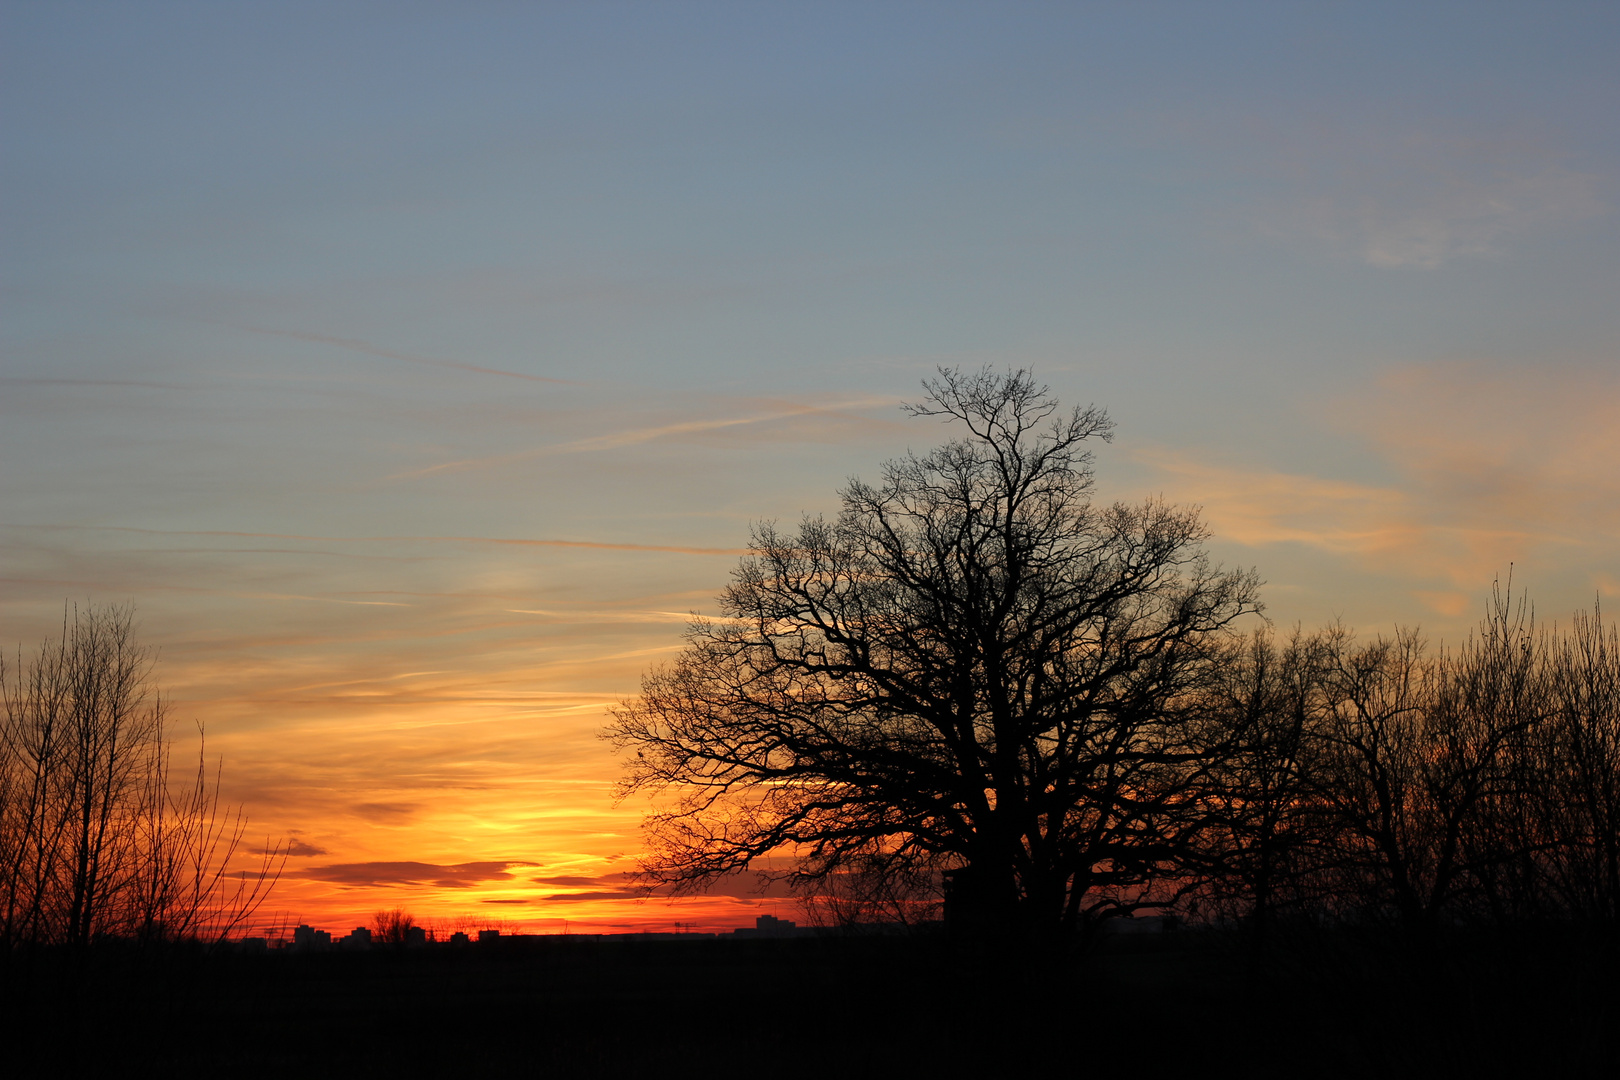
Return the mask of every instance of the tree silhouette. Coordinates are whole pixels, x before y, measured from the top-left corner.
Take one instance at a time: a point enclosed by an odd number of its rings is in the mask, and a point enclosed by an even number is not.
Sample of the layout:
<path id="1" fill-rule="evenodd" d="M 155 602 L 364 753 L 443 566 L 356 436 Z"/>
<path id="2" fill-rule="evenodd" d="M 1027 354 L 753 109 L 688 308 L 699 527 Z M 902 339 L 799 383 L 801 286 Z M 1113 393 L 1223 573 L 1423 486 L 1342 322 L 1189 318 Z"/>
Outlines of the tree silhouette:
<path id="1" fill-rule="evenodd" d="M 1534 743 L 1538 834 L 1558 841 L 1545 847 L 1537 863 L 1545 875 L 1553 909 L 1570 912 L 1588 923 L 1606 928 L 1612 946 L 1620 929 L 1620 634 L 1612 624 L 1605 629 L 1599 609 L 1590 615 L 1578 614 L 1568 632 L 1554 637 L 1546 651 L 1548 674 L 1541 685 L 1550 719 Z"/>
<path id="2" fill-rule="evenodd" d="M 375 944 L 402 947 L 410 943 L 416 923 L 413 915 L 401 908 L 374 913 L 372 928 L 372 940 Z"/>
<path id="3" fill-rule="evenodd" d="M 64 617 L 63 633 L 10 666 L 0 656 L 0 954 L 43 943 L 84 947 L 104 935 L 156 941 L 190 938 L 220 940 L 256 910 L 273 886 L 285 857 L 284 845 L 269 845 L 254 869 L 230 873 L 247 825 L 242 814 L 219 806 L 217 771 L 211 782 L 201 750 L 190 782 L 172 777 L 172 742 L 163 699 L 151 679 L 152 652 L 137 642 L 129 607 L 91 607 Z"/>
<path id="4" fill-rule="evenodd" d="M 793 536 L 763 524 L 720 601 L 723 618 L 693 620 L 681 658 L 644 678 L 641 697 L 620 707 L 606 735 L 629 754 L 621 793 L 644 791 L 664 800 L 646 822 L 651 847 L 642 872 L 653 883 L 693 889 L 775 852 L 798 856 L 790 880 L 806 890 L 845 874 L 864 882 L 947 882 L 947 919 L 962 926 L 1040 934 L 1071 932 L 1102 917 L 1167 904 L 1189 886 L 1218 810 L 1206 797 L 1209 773 L 1227 749 L 1203 704 L 1239 616 L 1258 610 L 1256 577 L 1211 565 L 1201 548 L 1206 533 L 1195 511 L 1160 504 L 1095 506 L 1090 440 L 1110 438 L 1113 424 L 1095 407 L 1064 412 L 1028 372 L 942 371 L 910 414 L 961 424 L 967 434 L 932 451 L 887 462 L 878 483 L 850 482 L 838 520 L 806 519 Z"/>
<path id="5" fill-rule="evenodd" d="M 1311 923 L 1387 924 L 1426 944 L 1455 929 L 1576 921 L 1605 941 L 1615 941 L 1620 875 L 1620 637 L 1597 614 L 1577 614 L 1568 631 L 1536 625 L 1526 604 L 1498 584 L 1477 629 L 1457 647 L 1434 650 L 1412 629 L 1362 642 L 1338 625 L 1308 636 L 1297 631 L 1283 646 L 1261 634 L 1225 662 L 1220 690 L 1208 706 L 1231 742 L 1212 776 L 1210 799 L 1224 805 L 1222 826 L 1210 833 L 1204 897 L 1226 914 L 1242 916 L 1260 943 L 1277 913 L 1309 913 Z"/>

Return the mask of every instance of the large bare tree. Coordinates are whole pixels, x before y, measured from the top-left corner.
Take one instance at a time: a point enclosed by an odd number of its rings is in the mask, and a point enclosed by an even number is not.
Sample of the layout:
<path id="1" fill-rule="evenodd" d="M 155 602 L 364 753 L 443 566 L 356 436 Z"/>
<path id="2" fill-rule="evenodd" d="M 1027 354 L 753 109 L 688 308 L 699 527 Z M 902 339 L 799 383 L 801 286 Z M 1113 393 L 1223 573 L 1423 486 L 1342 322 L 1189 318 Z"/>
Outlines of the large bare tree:
<path id="1" fill-rule="evenodd" d="M 1040 934 L 1068 933 L 1103 917 L 1167 903 L 1191 882 L 1212 817 L 1206 774 L 1227 750 L 1201 702 L 1237 620 L 1258 609 L 1256 576 L 1211 565 L 1202 548 L 1206 533 L 1196 512 L 1155 502 L 1094 505 L 1091 441 L 1110 438 L 1113 424 L 1095 407 L 1064 412 L 1027 371 L 986 371 L 942 371 L 910 414 L 958 424 L 965 434 L 926 454 L 888 462 L 878 483 L 850 482 L 837 520 L 807 519 L 793 535 L 763 524 L 720 601 L 722 618 L 694 620 L 679 660 L 644 677 L 642 696 L 620 708 L 607 734 L 628 753 L 623 791 L 654 795 L 644 873 L 651 882 L 692 889 L 772 855 L 795 855 L 793 882 L 812 891 L 834 879 L 925 885 L 945 879 L 947 919 Z"/>

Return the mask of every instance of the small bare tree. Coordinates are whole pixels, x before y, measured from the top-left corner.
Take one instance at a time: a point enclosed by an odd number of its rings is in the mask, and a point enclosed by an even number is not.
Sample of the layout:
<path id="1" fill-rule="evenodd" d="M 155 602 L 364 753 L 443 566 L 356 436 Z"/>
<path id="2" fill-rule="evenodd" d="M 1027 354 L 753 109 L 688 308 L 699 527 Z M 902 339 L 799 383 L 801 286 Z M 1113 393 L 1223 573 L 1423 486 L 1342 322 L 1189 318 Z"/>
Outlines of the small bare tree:
<path id="1" fill-rule="evenodd" d="M 34 655 L 0 667 L 0 951 L 41 944 L 61 944 L 82 948 L 101 935 L 154 940 L 192 939 L 219 940 L 252 914 L 274 885 L 285 857 L 285 846 L 271 844 L 256 869 L 231 872 L 247 824 L 241 812 L 220 807 L 218 770 L 211 779 L 200 747 L 196 773 L 187 784 L 171 777 L 172 740 L 163 698 L 152 681 L 152 652 L 135 640 L 132 609 L 119 606 L 66 611 L 61 637 L 46 640 Z"/>
<path id="2" fill-rule="evenodd" d="M 409 943 L 416 924 L 414 916 L 400 907 L 390 910 L 377 912 L 373 918 L 373 940 L 375 944 L 402 947 Z"/>
<path id="3" fill-rule="evenodd" d="M 225 939 L 256 912 L 278 880 L 287 855 L 286 843 L 266 843 L 254 868 L 233 870 L 246 834 L 247 819 L 242 808 L 222 806 L 219 798 L 220 770 L 216 767 L 210 779 L 205 753 L 206 739 L 199 723 L 197 763 L 189 784 L 170 781 L 171 744 L 165 739 L 146 772 L 138 824 L 141 855 L 129 899 L 132 908 L 128 923 L 142 940 L 191 939 L 218 941 Z"/>

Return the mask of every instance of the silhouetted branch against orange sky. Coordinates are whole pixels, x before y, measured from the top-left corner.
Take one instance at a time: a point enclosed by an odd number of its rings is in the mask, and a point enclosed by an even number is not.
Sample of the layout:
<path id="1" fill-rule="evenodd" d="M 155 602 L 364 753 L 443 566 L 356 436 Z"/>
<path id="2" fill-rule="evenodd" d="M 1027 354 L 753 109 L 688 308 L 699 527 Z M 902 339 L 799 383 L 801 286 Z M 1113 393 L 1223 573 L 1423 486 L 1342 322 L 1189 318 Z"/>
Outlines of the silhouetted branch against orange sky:
<path id="1" fill-rule="evenodd" d="M 261 853 L 257 872 L 236 869 L 234 865 L 247 825 L 243 812 L 220 804 L 218 769 L 210 779 L 199 726 L 198 762 L 189 784 L 170 775 L 173 744 L 164 700 L 152 680 L 153 653 L 136 641 L 130 607 L 65 609 L 60 634 L 11 667 L 0 662 L 0 904 L 0 946 L 6 953 L 51 944 L 83 949 L 99 936 L 129 937 L 144 941 L 221 941 L 249 921 L 267 898 L 286 861 L 285 845 L 270 843 Z"/>

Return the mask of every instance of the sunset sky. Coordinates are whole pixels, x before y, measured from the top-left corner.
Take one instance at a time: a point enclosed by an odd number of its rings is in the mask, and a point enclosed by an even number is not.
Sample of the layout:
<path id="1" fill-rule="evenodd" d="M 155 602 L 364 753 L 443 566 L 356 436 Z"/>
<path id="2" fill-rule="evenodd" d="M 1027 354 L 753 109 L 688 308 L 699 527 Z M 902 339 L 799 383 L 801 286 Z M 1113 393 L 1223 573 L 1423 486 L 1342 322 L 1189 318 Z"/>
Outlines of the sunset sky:
<path id="1" fill-rule="evenodd" d="M 0 643 L 27 648 L 60 628 L 64 602 L 133 603 L 188 754 L 196 720 L 254 839 L 291 837 L 292 855 L 268 913 L 340 930 L 396 905 L 438 922 L 554 930 L 735 926 L 798 909 L 745 883 L 677 903 L 628 894 L 644 801 L 614 805 L 615 755 L 597 736 L 608 708 L 678 649 L 689 612 L 710 612 L 756 522 L 835 512 L 841 484 L 950 431 L 899 411 L 937 366 L 1030 366 L 1065 403 L 1106 406 L 1120 434 L 1098 457 L 1100 496 L 1202 505 L 1221 561 L 1259 568 L 1274 624 L 1344 622 L 1369 635 L 1420 624 L 1436 644 L 1462 639 L 1508 566 L 1547 622 L 1620 597 L 1620 14 L 1616 4 L 864 3 L 6 3 L 0 4 Z"/>

